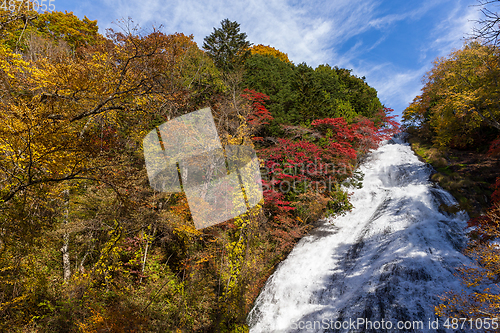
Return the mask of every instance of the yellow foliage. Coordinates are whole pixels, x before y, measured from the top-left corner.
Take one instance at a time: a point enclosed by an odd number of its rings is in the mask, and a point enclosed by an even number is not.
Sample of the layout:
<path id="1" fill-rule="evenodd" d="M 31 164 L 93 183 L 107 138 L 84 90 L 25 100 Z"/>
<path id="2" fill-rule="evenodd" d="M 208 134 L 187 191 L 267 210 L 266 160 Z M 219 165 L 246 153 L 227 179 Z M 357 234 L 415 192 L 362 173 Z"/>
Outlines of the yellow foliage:
<path id="1" fill-rule="evenodd" d="M 452 142 L 456 145 L 464 146 L 472 143 L 470 133 L 482 124 L 486 124 L 500 129 L 500 111 L 497 106 L 500 96 L 500 83 L 498 79 L 500 72 L 500 50 L 496 47 L 473 42 L 465 45 L 462 49 L 453 52 L 446 58 L 439 58 L 434 62 L 434 66 L 426 77 L 422 95 L 415 99 L 413 103 L 405 111 L 405 121 L 424 121 L 430 118 L 430 122 L 437 135 L 435 139 L 436 144 L 447 146 Z"/>
<path id="2" fill-rule="evenodd" d="M 195 227 L 191 225 L 187 225 L 183 224 L 174 228 L 173 233 L 179 235 L 185 235 L 189 238 L 196 237 L 202 235 L 201 231 L 196 229 Z"/>
<path id="3" fill-rule="evenodd" d="M 233 135 L 226 133 L 225 137 L 223 137 L 222 143 L 225 145 L 242 145 L 247 146 L 254 147 L 253 142 L 251 139 L 252 135 L 251 129 L 243 116 L 239 115 L 238 116 L 240 123 L 237 129 L 235 134 Z"/>
<path id="4" fill-rule="evenodd" d="M 288 57 L 287 54 L 280 51 L 273 47 L 269 46 L 265 46 L 261 44 L 257 45 L 255 45 L 250 48 L 251 53 L 254 54 L 258 54 L 262 55 L 271 56 L 279 59 L 284 62 L 290 63 L 291 65 L 291 62 Z"/>

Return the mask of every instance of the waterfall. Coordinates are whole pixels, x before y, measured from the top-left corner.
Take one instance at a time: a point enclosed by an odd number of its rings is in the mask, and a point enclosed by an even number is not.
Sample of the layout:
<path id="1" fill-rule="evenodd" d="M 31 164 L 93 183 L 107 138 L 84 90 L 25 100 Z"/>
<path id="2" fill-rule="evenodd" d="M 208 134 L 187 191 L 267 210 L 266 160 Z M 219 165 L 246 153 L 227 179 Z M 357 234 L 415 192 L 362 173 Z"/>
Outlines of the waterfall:
<path id="1" fill-rule="evenodd" d="M 362 188 L 352 190 L 353 210 L 345 215 L 324 220 L 321 226 L 302 239 L 267 281 L 247 319 L 251 333 L 296 332 L 445 332 L 442 319 L 437 319 L 434 313 L 434 306 L 439 304 L 439 296 L 450 289 L 459 290 L 463 288 L 458 277 L 454 276 L 457 267 L 471 262 L 461 253 L 466 241 L 464 230 L 468 216 L 463 212 L 451 215 L 439 209 L 441 205 L 453 205 L 457 203 L 451 195 L 430 181 L 432 167 L 421 161 L 401 138 L 394 138 L 371 153 L 360 168 L 365 175 Z"/>

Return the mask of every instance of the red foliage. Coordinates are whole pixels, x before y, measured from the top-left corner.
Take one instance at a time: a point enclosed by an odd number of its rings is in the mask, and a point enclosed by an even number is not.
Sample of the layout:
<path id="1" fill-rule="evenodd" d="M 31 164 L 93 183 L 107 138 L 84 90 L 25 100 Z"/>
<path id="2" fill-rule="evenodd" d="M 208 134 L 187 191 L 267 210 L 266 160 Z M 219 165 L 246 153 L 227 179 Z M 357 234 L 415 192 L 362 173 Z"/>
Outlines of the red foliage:
<path id="1" fill-rule="evenodd" d="M 393 120 L 394 116 L 387 115 L 393 110 L 387 108 L 380 111 L 376 119 L 378 128 L 371 119 L 361 118 L 356 123 L 349 125 L 344 118 L 330 118 L 314 120 L 311 125 L 319 134 L 314 141 L 299 140 L 293 141 L 289 139 L 280 138 L 277 145 L 259 150 L 259 156 L 264 162 L 263 166 L 265 170 L 263 183 L 264 195 L 268 208 L 273 209 L 279 214 L 283 214 L 295 209 L 287 199 L 298 193 L 304 193 L 309 189 L 314 188 L 318 191 L 330 192 L 340 182 L 352 175 L 352 167 L 356 164 L 358 153 L 365 153 L 372 149 L 376 148 L 381 141 L 389 138 L 399 131 L 399 124 Z M 259 95 L 254 95 L 260 106 L 262 111 L 263 97 Z"/>
<path id="2" fill-rule="evenodd" d="M 342 175 L 347 174 L 346 167 L 350 167 L 350 161 L 356 158 L 356 153 L 347 142 L 343 144 L 331 142 L 322 147 L 317 144 L 301 140 L 297 141 L 286 139 L 278 139 L 278 145 L 260 150 L 259 155 L 265 161 L 263 166 L 265 170 L 263 183 L 264 195 L 267 204 L 282 212 L 295 209 L 285 198 L 284 193 L 297 192 L 314 186 L 318 189 L 332 188 L 338 179 L 339 167 Z"/>
<path id="3" fill-rule="evenodd" d="M 269 100 L 269 96 L 249 89 L 244 89 L 245 94 L 241 94 L 241 97 L 245 98 L 251 102 L 252 102 L 253 111 L 248 115 L 247 120 L 250 125 L 254 127 L 258 127 L 262 125 L 268 124 L 270 120 L 274 119 L 269 111 L 264 106 L 265 101 Z"/>
<path id="4" fill-rule="evenodd" d="M 325 135 L 328 129 L 333 130 L 333 136 L 336 140 L 343 141 L 349 141 L 351 142 L 357 139 L 361 138 L 361 135 L 355 131 L 353 131 L 351 127 L 347 124 L 343 117 L 338 118 L 330 118 L 315 120 L 310 124 L 318 129 Z"/>
<path id="5" fill-rule="evenodd" d="M 499 155 L 500 155 L 500 135 L 499 137 L 491 142 L 490 145 L 488 153 L 490 156 Z"/>
<path id="6" fill-rule="evenodd" d="M 280 138 L 277 145 L 259 151 L 259 155 L 264 161 L 265 172 L 263 181 L 264 195 L 267 204 L 282 212 L 294 209 L 286 199 L 283 193 L 300 192 L 315 186 L 317 190 L 330 190 L 340 178 L 350 175 L 351 170 L 347 171 L 356 159 L 356 152 L 349 141 L 353 141 L 361 136 L 350 129 L 342 118 L 316 120 L 312 126 L 322 127 L 326 132 L 328 128 L 333 129 L 328 135 L 317 143 L 303 140 L 293 141 L 289 139 Z"/>
<path id="7" fill-rule="evenodd" d="M 377 135 L 378 131 L 373 121 L 365 118 L 352 125 L 352 129 L 359 134 L 360 138 L 356 141 L 356 149 L 362 153 L 367 153 L 371 149 L 377 148 L 382 139 L 381 137 Z"/>
<path id="8" fill-rule="evenodd" d="M 389 139 L 396 134 L 400 132 L 400 124 L 394 120 L 397 117 L 392 115 L 388 115 L 394 111 L 394 110 L 390 108 L 383 108 L 378 111 L 377 117 L 380 122 L 380 127 L 378 128 L 377 135 L 383 140 Z"/>
<path id="9" fill-rule="evenodd" d="M 492 187 L 494 190 L 494 191 L 491 196 L 491 200 L 493 204 L 498 203 L 500 204 L 500 177 L 498 177 L 494 185 L 492 185 Z"/>
<path id="10" fill-rule="evenodd" d="M 123 243 L 119 246 L 121 258 L 124 272 L 125 271 L 133 277 L 137 279 L 148 278 L 148 276 L 143 273 L 140 261 L 136 257 L 138 252 L 145 244 L 145 240 L 137 236 L 133 237 L 129 237 L 125 238 Z"/>
<path id="11" fill-rule="evenodd" d="M 484 215 L 482 215 L 477 217 L 469 219 L 467 223 L 467 227 L 469 230 L 470 235 L 474 238 L 478 239 L 480 241 L 485 241 L 490 239 L 487 234 L 483 232 L 483 231 L 487 225 L 491 222 L 489 218 Z"/>
<path id="12" fill-rule="evenodd" d="M 286 201 L 283 193 L 279 192 L 271 187 L 268 181 L 262 179 L 263 187 L 266 189 L 262 192 L 266 203 L 271 210 L 275 210 L 280 215 L 286 215 L 287 212 L 295 209 L 295 207 L 290 206 L 291 202 L 290 201 Z"/>

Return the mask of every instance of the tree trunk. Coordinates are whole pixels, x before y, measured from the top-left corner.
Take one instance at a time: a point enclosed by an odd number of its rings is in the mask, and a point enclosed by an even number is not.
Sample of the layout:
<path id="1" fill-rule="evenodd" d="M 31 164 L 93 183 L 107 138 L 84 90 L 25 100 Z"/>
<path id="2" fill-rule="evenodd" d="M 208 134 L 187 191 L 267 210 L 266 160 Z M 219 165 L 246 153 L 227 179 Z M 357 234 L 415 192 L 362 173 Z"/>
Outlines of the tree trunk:
<path id="1" fill-rule="evenodd" d="M 63 240 L 64 242 L 62 248 L 59 250 L 62 252 L 63 270 L 63 276 L 64 282 L 67 282 L 71 276 L 71 266 L 69 252 L 69 230 L 68 232 L 67 227 L 69 216 L 69 190 L 67 189 L 63 191 L 65 211 L 64 214 L 64 231 Z"/>
<path id="2" fill-rule="evenodd" d="M 69 243 L 69 233 L 65 231 L 64 238 L 64 244 L 62 248 L 60 249 L 62 253 L 63 269 L 63 274 L 64 282 L 68 281 L 71 275 L 71 267 L 70 262 L 68 245 Z"/>

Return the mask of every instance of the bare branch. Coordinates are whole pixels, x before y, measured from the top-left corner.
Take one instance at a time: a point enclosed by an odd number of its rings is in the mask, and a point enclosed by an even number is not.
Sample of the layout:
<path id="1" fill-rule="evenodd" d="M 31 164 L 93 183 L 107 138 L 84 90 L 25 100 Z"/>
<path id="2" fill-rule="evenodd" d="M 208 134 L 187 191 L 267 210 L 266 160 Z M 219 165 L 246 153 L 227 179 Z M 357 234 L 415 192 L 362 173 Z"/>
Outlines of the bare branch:
<path id="1" fill-rule="evenodd" d="M 475 21 L 479 27 L 474 27 L 472 37 L 476 39 L 480 39 L 486 43 L 490 43 L 494 45 L 500 45 L 500 14 L 486 7 L 495 3 L 500 3 L 500 0 L 489 0 L 485 1 L 481 0 L 478 0 L 478 6 L 482 7 L 480 10 L 483 15 L 483 18 Z"/>

